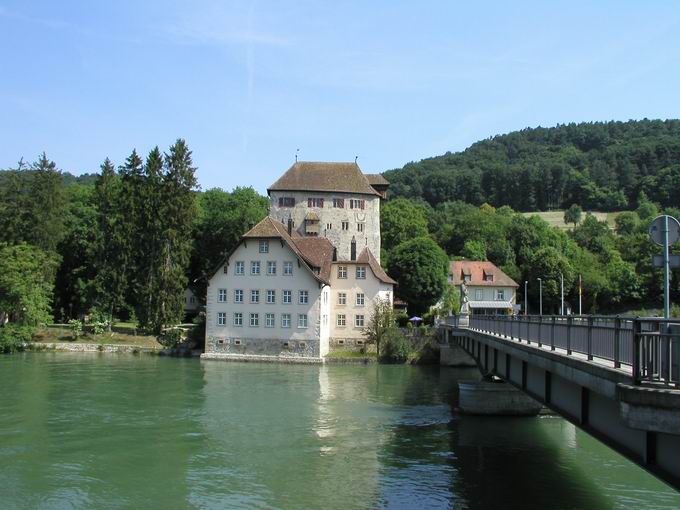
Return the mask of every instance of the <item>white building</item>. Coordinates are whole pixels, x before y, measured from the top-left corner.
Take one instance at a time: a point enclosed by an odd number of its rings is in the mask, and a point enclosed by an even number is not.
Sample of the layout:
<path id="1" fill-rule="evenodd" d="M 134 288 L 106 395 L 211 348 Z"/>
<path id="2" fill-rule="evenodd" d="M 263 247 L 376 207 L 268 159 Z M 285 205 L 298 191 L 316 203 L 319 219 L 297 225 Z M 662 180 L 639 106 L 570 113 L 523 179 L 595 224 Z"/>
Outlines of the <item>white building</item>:
<path id="1" fill-rule="evenodd" d="M 378 176 L 366 177 L 355 163 L 319 163 L 297 162 L 269 190 L 271 204 L 270 215 L 246 233 L 210 279 L 208 286 L 206 324 L 206 351 L 203 356 L 208 358 L 239 357 L 292 357 L 319 360 L 327 354 L 331 346 L 358 346 L 363 344 L 363 329 L 368 324 L 373 303 L 377 298 L 392 301 L 394 282 L 380 266 L 380 199 L 385 196 L 387 181 Z"/>
<path id="2" fill-rule="evenodd" d="M 463 282 L 467 286 L 470 310 L 474 314 L 512 314 L 515 308 L 517 283 L 491 262 L 485 261 L 452 261 L 450 264 L 449 283 L 459 287 Z"/>

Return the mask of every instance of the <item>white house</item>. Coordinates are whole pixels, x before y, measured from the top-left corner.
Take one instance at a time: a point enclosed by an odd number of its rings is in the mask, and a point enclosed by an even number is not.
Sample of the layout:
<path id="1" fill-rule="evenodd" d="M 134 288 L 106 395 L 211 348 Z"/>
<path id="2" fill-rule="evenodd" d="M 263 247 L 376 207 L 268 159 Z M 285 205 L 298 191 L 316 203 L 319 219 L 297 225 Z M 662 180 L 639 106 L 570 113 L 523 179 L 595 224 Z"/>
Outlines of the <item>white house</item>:
<path id="1" fill-rule="evenodd" d="M 470 309 L 473 314 L 508 314 L 513 312 L 516 299 L 516 291 L 518 284 L 492 263 L 487 261 L 452 261 L 450 264 L 449 283 L 459 287 L 463 282 L 467 286 Z"/>
<path id="2" fill-rule="evenodd" d="M 319 163 L 297 162 L 270 189 L 271 206 L 269 216 L 243 235 L 239 243 L 210 278 L 206 303 L 206 345 L 205 358 L 288 357 L 322 360 L 332 346 L 357 346 L 363 343 L 363 329 L 368 324 L 373 303 L 377 298 L 392 301 L 394 281 L 383 270 L 373 250 L 380 250 L 379 206 L 388 184 L 382 177 L 371 176 L 373 186 L 355 163 Z"/>

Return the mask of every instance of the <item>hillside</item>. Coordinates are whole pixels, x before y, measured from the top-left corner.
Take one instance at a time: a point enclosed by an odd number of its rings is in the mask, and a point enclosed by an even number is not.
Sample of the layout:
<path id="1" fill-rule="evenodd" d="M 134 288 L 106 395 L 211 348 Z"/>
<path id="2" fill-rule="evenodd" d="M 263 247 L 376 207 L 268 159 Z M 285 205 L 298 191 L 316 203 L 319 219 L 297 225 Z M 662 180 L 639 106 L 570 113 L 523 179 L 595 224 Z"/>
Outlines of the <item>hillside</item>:
<path id="1" fill-rule="evenodd" d="M 402 168 L 383 172 L 391 184 L 391 197 L 422 198 L 433 206 L 446 201 L 459 200 L 478 205 L 486 202 L 497 207 L 508 205 L 517 211 L 541 211 L 566 208 L 575 202 L 587 210 L 614 211 L 636 208 L 640 192 L 644 192 L 654 201 L 665 207 L 680 204 L 680 120 L 641 120 L 643 121 L 585 123 L 562 125 L 550 128 L 532 128 L 501 135 L 475 143 L 466 150 L 409 163 Z"/>

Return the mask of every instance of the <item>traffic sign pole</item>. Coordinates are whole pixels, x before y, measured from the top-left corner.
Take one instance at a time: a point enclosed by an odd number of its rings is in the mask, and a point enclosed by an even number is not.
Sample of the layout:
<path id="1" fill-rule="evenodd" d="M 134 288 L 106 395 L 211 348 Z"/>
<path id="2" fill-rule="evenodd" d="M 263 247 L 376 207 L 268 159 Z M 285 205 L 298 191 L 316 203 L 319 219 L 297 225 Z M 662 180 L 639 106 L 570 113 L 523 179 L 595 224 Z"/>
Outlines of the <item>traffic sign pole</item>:
<path id="1" fill-rule="evenodd" d="M 669 277 L 670 273 L 669 246 L 669 216 L 665 214 L 663 223 L 664 255 L 664 319 L 670 319 L 670 281 Z"/>

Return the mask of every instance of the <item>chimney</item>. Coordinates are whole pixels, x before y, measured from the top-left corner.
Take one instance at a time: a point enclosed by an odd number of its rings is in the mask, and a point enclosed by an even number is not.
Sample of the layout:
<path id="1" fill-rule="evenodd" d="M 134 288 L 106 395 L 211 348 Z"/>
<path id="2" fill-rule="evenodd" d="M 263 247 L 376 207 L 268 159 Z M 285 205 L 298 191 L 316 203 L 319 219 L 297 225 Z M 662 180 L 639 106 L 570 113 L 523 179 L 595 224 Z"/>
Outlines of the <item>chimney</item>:
<path id="1" fill-rule="evenodd" d="M 351 261 L 355 261 L 356 259 L 356 241 L 354 237 L 353 237 L 351 242 L 350 253 L 350 259 Z"/>
<path id="2" fill-rule="evenodd" d="M 333 261 L 337 261 L 337 249 L 334 245 L 333 250 L 332 262 Z"/>
<path id="3" fill-rule="evenodd" d="M 288 220 L 287 227 L 288 235 L 292 237 L 293 222 L 291 217 L 289 217 Z"/>

